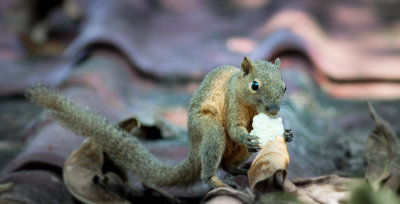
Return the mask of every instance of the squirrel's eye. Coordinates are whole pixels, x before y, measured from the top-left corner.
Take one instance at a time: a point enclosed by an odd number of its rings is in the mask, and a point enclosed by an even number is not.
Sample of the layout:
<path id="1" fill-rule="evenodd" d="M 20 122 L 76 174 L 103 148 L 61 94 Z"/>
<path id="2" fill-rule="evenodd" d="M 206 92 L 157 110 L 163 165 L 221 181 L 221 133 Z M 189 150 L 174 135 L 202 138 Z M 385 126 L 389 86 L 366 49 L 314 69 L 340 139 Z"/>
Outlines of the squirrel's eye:
<path id="1" fill-rule="evenodd" d="M 284 90 L 285 93 L 287 89 L 285 85 Z"/>
<path id="2" fill-rule="evenodd" d="M 252 90 L 257 91 L 259 89 L 259 85 L 258 82 L 254 81 L 253 81 L 251 85 Z"/>

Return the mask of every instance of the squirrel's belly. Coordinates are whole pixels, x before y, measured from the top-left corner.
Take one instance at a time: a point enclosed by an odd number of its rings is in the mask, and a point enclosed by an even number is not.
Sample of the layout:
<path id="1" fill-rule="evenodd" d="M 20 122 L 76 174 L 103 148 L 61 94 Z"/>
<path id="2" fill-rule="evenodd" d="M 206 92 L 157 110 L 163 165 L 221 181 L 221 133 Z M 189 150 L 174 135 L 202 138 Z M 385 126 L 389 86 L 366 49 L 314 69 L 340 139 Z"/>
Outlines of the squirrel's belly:
<path id="1" fill-rule="evenodd" d="M 237 166 L 243 163 L 250 157 L 251 153 L 248 153 L 244 144 L 240 144 L 233 141 L 233 139 L 232 141 L 228 135 L 226 138 L 226 145 L 225 149 L 221 162 L 223 164 L 231 164 Z"/>

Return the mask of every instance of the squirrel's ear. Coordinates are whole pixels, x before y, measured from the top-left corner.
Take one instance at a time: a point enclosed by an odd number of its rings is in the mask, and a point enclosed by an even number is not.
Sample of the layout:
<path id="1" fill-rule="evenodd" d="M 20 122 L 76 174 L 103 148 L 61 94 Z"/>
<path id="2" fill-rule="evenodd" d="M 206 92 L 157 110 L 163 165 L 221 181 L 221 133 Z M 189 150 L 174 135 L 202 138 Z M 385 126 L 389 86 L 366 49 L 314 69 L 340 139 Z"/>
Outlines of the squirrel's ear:
<path id="1" fill-rule="evenodd" d="M 276 58 L 275 61 L 275 65 L 279 70 L 281 62 L 279 58 Z"/>
<path id="2" fill-rule="evenodd" d="M 245 56 L 241 64 L 241 69 L 244 73 L 244 75 L 246 75 L 250 73 L 251 71 L 252 73 L 253 67 L 252 62 L 250 60 L 247 56 Z"/>

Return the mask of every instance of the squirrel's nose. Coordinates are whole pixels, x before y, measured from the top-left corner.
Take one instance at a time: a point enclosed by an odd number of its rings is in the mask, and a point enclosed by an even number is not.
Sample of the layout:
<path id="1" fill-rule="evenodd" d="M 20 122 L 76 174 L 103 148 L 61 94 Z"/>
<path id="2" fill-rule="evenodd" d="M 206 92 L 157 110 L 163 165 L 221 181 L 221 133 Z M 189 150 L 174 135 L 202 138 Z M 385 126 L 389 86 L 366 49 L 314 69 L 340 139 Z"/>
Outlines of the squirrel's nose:
<path id="1" fill-rule="evenodd" d="M 279 107 L 266 107 L 266 109 L 265 109 L 268 116 L 272 116 L 273 117 L 277 116 L 277 115 L 279 111 Z"/>

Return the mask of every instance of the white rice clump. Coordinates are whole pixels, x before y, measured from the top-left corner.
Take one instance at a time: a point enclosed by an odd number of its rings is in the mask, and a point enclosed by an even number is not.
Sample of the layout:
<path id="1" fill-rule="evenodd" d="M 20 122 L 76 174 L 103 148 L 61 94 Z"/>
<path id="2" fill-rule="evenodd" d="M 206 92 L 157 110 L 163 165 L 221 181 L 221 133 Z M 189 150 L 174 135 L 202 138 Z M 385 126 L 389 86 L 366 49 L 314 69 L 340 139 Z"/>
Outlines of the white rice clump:
<path id="1" fill-rule="evenodd" d="M 282 122 L 282 118 L 278 117 L 274 118 L 272 118 L 263 113 L 261 113 L 255 116 L 254 116 L 252 125 L 253 129 L 250 133 L 250 135 L 258 136 L 259 138 L 260 146 L 262 147 L 267 143 L 270 141 L 274 142 L 276 136 L 283 136 L 284 130 L 284 128 Z"/>

